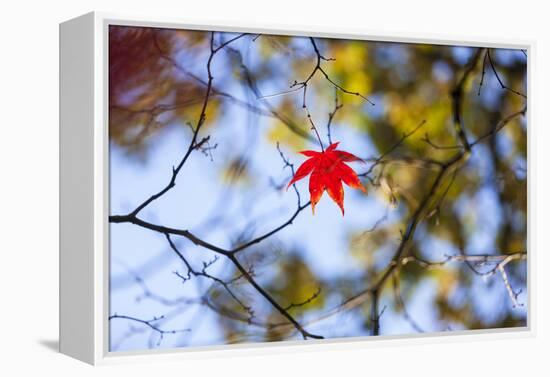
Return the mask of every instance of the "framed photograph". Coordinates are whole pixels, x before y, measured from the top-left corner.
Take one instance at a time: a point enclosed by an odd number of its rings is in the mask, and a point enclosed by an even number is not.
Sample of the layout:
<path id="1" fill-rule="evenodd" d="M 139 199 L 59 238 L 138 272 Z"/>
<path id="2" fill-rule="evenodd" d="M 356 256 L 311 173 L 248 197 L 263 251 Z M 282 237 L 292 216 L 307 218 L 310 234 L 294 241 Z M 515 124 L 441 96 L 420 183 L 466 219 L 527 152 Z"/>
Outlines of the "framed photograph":
<path id="1" fill-rule="evenodd" d="M 92 364 L 170 355 L 213 354 L 349 344 L 374 345 L 386 341 L 415 341 L 531 332 L 529 222 L 529 72 L 530 42 L 468 41 L 323 30 L 295 30 L 235 25 L 202 25 L 90 13 L 60 25 L 60 199 L 61 204 L 60 351 Z"/>

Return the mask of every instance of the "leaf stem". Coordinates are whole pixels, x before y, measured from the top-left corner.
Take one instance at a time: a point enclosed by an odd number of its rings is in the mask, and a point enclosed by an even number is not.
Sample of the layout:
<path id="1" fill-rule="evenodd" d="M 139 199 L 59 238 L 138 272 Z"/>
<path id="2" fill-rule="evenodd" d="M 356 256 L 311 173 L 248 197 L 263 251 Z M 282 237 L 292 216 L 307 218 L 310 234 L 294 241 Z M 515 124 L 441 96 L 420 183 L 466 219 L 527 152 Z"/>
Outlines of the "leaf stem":
<path id="1" fill-rule="evenodd" d="M 311 128 L 315 133 L 319 142 L 322 152 L 324 152 L 324 147 L 319 133 L 313 121 L 310 113 L 307 107 L 304 104 L 304 108 L 305 108 L 307 113 L 307 117 L 311 125 Z"/>

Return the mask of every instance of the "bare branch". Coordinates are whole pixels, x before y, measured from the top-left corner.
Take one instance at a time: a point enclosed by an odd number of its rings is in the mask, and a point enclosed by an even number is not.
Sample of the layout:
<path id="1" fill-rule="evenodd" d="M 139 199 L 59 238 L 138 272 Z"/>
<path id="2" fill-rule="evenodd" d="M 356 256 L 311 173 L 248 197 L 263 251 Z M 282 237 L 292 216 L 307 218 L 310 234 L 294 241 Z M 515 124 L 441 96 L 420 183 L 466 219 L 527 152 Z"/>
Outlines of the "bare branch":
<path id="1" fill-rule="evenodd" d="M 399 279 L 397 273 L 394 273 L 392 277 L 394 294 L 395 299 L 397 307 L 401 309 L 405 318 L 409 323 L 414 330 L 420 333 L 425 332 L 411 316 L 407 310 L 405 303 L 401 294 Z"/>
<path id="2" fill-rule="evenodd" d="M 428 134 L 426 133 L 424 137 L 421 140 L 433 148 L 439 150 L 455 150 L 463 148 L 463 146 L 461 145 L 453 145 L 445 146 L 439 145 L 431 141 Z"/>
<path id="3" fill-rule="evenodd" d="M 452 108 L 454 127 L 458 138 L 463 147 L 466 151 L 470 151 L 471 147 L 467 137 L 465 128 L 462 117 L 462 109 L 464 92 L 464 88 L 469 78 L 473 73 L 482 55 L 483 49 L 478 49 L 471 59 L 464 72 L 459 78 L 455 86 L 451 92 L 452 102 Z"/>
<path id="4" fill-rule="evenodd" d="M 296 81 L 290 86 L 291 90 L 266 96 L 260 98 L 267 98 L 275 96 L 284 95 L 303 90 L 303 107 L 306 107 L 306 95 L 307 87 L 311 79 L 315 76 L 317 72 L 320 72 L 331 85 L 336 89 L 347 94 L 356 96 L 361 98 L 373 106 L 376 105 L 371 100 L 364 95 L 358 92 L 354 92 L 347 89 L 338 84 L 333 80 L 329 76 L 322 66 L 322 61 L 331 61 L 335 59 L 324 57 L 320 52 L 313 37 L 309 38 L 316 55 L 316 64 L 312 71 L 305 80 L 300 82 Z"/>
<path id="5" fill-rule="evenodd" d="M 154 332 L 159 333 L 159 339 L 156 345 L 160 346 L 165 334 L 174 334 L 186 332 L 190 332 L 190 329 L 166 330 L 162 329 L 157 325 L 155 323 L 164 319 L 164 316 L 156 317 L 152 319 L 148 320 L 144 320 L 139 318 L 126 315 L 120 315 L 116 314 L 109 316 L 109 321 L 116 319 L 122 319 L 139 323 L 144 325 L 150 328 Z"/>
<path id="6" fill-rule="evenodd" d="M 505 266 L 509 263 L 516 260 L 524 260 L 528 257 L 526 251 L 515 252 L 515 253 L 496 255 L 491 254 L 479 255 L 471 255 L 463 254 L 459 255 L 447 256 L 442 261 L 427 261 L 415 256 L 410 256 L 406 257 L 401 260 L 401 265 L 405 265 L 411 262 L 415 262 L 422 267 L 427 268 L 435 268 L 443 266 L 450 262 L 463 262 L 477 275 L 487 278 L 494 275 L 497 271 L 500 273 L 504 284 L 512 302 L 513 307 L 524 306 L 517 299 L 522 290 L 516 291 L 512 288 L 505 270 Z M 479 271 L 477 267 L 486 265 L 489 264 L 495 264 L 492 268 L 483 272 Z"/>
<path id="7" fill-rule="evenodd" d="M 212 90 L 212 84 L 213 78 L 211 70 L 212 61 L 216 53 L 228 43 L 222 44 L 219 48 L 214 48 L 213 43 L 213 37 L 214 33 L 212 31 L 210 41 L 210 48 L 211 52 L 208 59 L 206 67 L 208 78 L 206 92 L 199 117 L 194 128 L 194 132 L 186 152 L 178 164 L 172 171 L 172 177 L 166 186 L 161 190 L 155 194 L 152 195 L 142 203 L 135 208 L 131 215 L 136 216 L 142 210 L 151 203 L 162 196 L 175 186 L 177 176 L 192 152 L 200 147 L 209 140 L 209 137 L 205 137 L 199 141 L 198 138 L 199 133 L 206 119 L 206 112 Z"/>
<path id="8" fill-rule="evenodd" d="M 360 176 L 367 177 L 371 174 L 374 169 L 382 162 L 384 158 L 398 148 L 405 140 L 413 135 L 421 128 L 426 124 L 426 120 L 422 120 L 417 126 L 407 133 L 404 133 L 399 140 L 395 143 L 387 150 L 375 159 L 367 171 L 357 175 Z M 368 161 L 368 159 L 365 160 Z"/>
<path id="9" fill-rule="evenodd" d="M 276 110 L 267 100 L 268 96 L 264 96 L 259 89 L 251 72 L 245 64 L 239 51 L 232 50 L 240 59 L 240 66 L 242 75 L 244 78 L 248 87 L 255 96 L 258 101 L 259 99 L 270 115 L 280 121 L 292 132 L 298 136 L 310 141 L 316 140 L 306 131 L 297 124 L 293 120 Z"/>
<path id="10" fill-rule="evenodd" d="M 413 255 L 402 258 L 400 264 L 404 266 L 409 263 L 414 262 L 425 268 L 430 268 L 441 267 L 450 262 L 467 262 L 474 263 L 478 265 L 484 265 L 490 263 L 494 263 L 495 267 L 487 272 L 480 274 L 486 276 L 493 275 L 496 271 L 499 265 L 502 264 L 506 265 L 512 261 L 517 260 L 525 260 L 528 254 L 524 251 L 520 251 L 507 254 L 471 254 L 449 255 L 439 261 L 429 261 Z"/>
<path id="11" fill-rule="evenodd" d="M 484 57 L 482 65 L 482 73 L 481 78 L 479 83 L 478 92 L 478 97 L 481 93 L 481 91 L 482 87 L 486 72 L 485 68 L 486 66 L 486 62 L 488 54 L 487 51 L 486 52 L 484 55 Z"/>
<path id="12" fill-rule="evenodd" d="M 370 319 L 371 325 L 371 335 L 376 336 L 380 335 L 380 318 L 384 311 L 385 311 L 386 307 L 383 308 L 381 312 L 379 312 L 379 305 L 380 293 L 378 289 L 373 289 L 375 290 L 370 291 L 371 297 L 372 298 L 371 309 Z"/>
<path id="13" fill-rule="evenodd" d="M 488 138 L 496 134 L 513 120 L 518 117 L 525 116 L 528 107 L 524 107 L 524 108 L 511 114 L 507 116 L 501 120 L 488 132 L 480 137 L 471 144 L 472 147 L 484 141 Z"/>
<path id="14" fill-rule="evenodd" d="M 320 296 L 321 292 L 321 287 L 318 287 L 318 288 L 310 297 L 303 301 L 298 303 L 291 303 L 283 309 L 288 310 L 295 308 L 304 306 L 310 303 Z"/>
<path id="15" fill-rule="evenodd" d="M 302 327 L 302 325 L 297 322 L 294 317 L 289 314 L 288 311 L 275 301 L 272 296 L 259 285 L 242 265 L 234 254 L 230 254 L 229 258 L 234 264 L 253 287 L 284 317 L 295 327 L 305 340 L 309 338 L 318 339 L 323 339 L 323 336 L 317 335 L 310 333 Z"/>
<path id="16" fill-rule="evenodd" d="M 223 287 L 228 294 L 233 298 L 238 305 L 248 313 L 250 319 L 254 317 L 254 312 L 252 308 L 244 303 L 233 291 L 230 287 L 228 283 L 210 274 L 205 270 L 218 260 L 217 257 L 209 262 L 203 262 L 203 266 L 202 270 L 198 271 L 193 269 L 190 264 L 176 246 L 173 242 L 169 234 L 165 233 L 166 238 L 171 248 L 176 254 L 184 263 L 188 271 L 186 276 L 179 274 L 176 270 L 175 274 L 182 279 L 183 283 L 184 282 L 190 279 L 192 275 L 195 276 L 201 276 L 210 279 L 214 281 Z"/>
<path id="17" fill-rule="evenodd" d="M 518 303 L 518 297 L 520 293 L 521 295 L 522 290 L 516 291 L 512 288 L 503 264 L 499 264 L 498 269 L 501 275 L 503 282 L 511 300 L 514 308 L 519 306 L 523 306 L 523 303 Z"/>
<path id="18" fill-rule="evenodd" d="M 278 141 L 276 145 L 279 153 L 284 163 L 284 168 L 289 167 L 293 176 L 295 175 L 295 171 L 294 166 L 283 153 L 281 149 L 280 150 L 280 145 Z M 292 186 L 296 194 L 297 198 L 297 203 L 298 209 L 301 205 L 301 197 L 298 188 L 297 189 L 295 182 Z"/>
<path id="19" fill-rule="evenodd" d="M 331 128 L 333 120 L 336 114 L 343 106 L 343 104 L 340 104 L 338 98 L 338 91 L 339 90 L 335 89 L 335 102 L 334 109 L 330 112 L 329 113 L 327 124 L 327 137 L 330 145 L 332 143 Z"/>
<path id="20" fill-rule="evenodd" d="M 510 92 L 524 98 L 528 97 L 524 94 L 509 87 L 504 84 L 499 75 L 496 69 L 492 59 L 491 56 L 489 49 L 486 52 L 490 66 L 494 74 L 502 89 Z"/>

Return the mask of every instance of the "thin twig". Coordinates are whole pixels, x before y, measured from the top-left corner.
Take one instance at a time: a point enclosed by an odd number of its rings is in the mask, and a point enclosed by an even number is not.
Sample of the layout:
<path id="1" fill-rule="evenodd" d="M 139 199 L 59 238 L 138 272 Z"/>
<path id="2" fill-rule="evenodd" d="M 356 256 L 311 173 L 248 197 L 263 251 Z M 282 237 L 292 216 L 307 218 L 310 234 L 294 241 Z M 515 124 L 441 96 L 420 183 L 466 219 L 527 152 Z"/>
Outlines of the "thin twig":
<path id="1" fill-rule="evenodd" d="M 298 303 L 291 303 L 283 309 L 288 310 L 295 308 L 304 306 L 312 302 L 321 295 L 321 287 L 318 287 L 318 288 L 310 297 L 303 301 Z"/>
<path id="2" fill-rule="evenodd" d="M 296 321 L 293 316 L 289 314 L 287 310 L 274 300 L 274 298 L 257 283 L 249 273 L 242 265 L 234 254 L 230 254 L 229 258 L 248 281 L 273 307 L 291 323 L 298 331 L 302 336 L 305 339 L 311 338 L 316 339 L 323 339 L 323 336 L 313 334 L 304 329 L 301 324 Z"/>
<path id="3" fill-rule="evenodd" d="M 452 110 L 454 126 L 458 138 L 466 152 L 469 152 L 471 147 L 467 137 L 465 125 L 463 124 L 462 113 L 462 109 L 465 86 L 469 78 L 473 73 L 482 55 L 483 49 L 478 49 L 471 59 L 463 73 L 459 78 L 451 92 L 452 104 Z"/>
<path id="4" fill-rule="evenodd" d="M 404 317 L 409 323 L 414 330 L 422 334 L 424 331 L 412 317 L 409 313 L 406 307 L 404 300 L 402 296 L 400 287 L 399 278 L 395 272 L 392 277 L 394 294 L 396 304 L 403 312 Z"/>
<path id="5" fill-rule="evenodd" d="M 200 148 L 205 143 L 209 140 L 209 136 L 202 138 L 199 142 L 198 138 L 199 133 L 206 120 L 206 112 L 212 90 L 212 83 L 213 79 L 211 68 L 212 61 L 216 53 L 228 44 L 239 38 L 234 38 L 214 49 L 214 43 L 213 39 L 214 33 L 213 31 L 210 36 L 210 48 L 211 52 L 207 61 L 206 67 L 208 78 L 206 92 L 199 117 L 194 128 L 194 132 L 186 152 L 176 167 L 172 169 L 172 175 L 167 185 L 162 189 L 148 198 L 134 209 L 131 214 L 135 216 L 151 203 L 162 196 L 176 185 L 176 179 L 179 173 L 193 151 Z"/>
<path id="6" fill-rule="evenodd" d="M 524 94 L 509 87 L 504 84 L 499 75 L 492 60 L 491 55 L 489 50 L 487 50 L 487 55 L 490 66 L 495 75 L 496 78 L 500 85 L 503 90 L 507 90 L 508 91 L 524 98 L 528 97 Z"/>
<path id="7" fill-rule="evenodd" d="M 172 240 L 170 235 L 166 233 L 165 236 L 171 248 L 176 254 L 184 263 L 187 269 L 187 275 L 182 275 L 176 271 L 174 273 L 179 277 L 185 282 L 191 278 L 191 276 L 201 276 L 212 280 L 222 286 L 225 290 L 233 299 L 236 303 L 248 313 L 250 319 L 254 318 L 254 312 L 252 308 L 244 303 L 233 291 L 230 287 L 228 283 L 210 274 L 205 270 L 218 260 L 216 255 L 216 258 L 209 262 L 204 262 L 202 270 L 196 270 L 192 268 L 190 264 L 184 256 L 179 250 L 176 246 Z"/>
<path id="8" fill-rule="evenodd" d="M 387 150 L 374 160 L 368 170 L 358 175 L 358 176 L 367 177 L 370 175 L 376 166 L 377 166 L 382 162 L 384 158 L 398 148 L 405 140 L 413 135 L 421 128 L 426 124 L 426 120 L 422 120 L 417 126 L 407 133 L 403 133 L 400 139 L 395 143 Z"/>
<path id="9" fill-rule="evenodd" d="M 320 52 L 314 39 L 311 36 L 309 39 L 316 55 L 316 65 L 307 77 L 306 79 L 300 82 L 296 81 L 290 86 L 291 90 L 269 95 L 262 98 L 267 98 L 280 95 L 284 95 L 301 90 L 303 91 L 303 103 L 305 108 L 306 100 L 306 95 L 307 87 L 311 79 L 315 76 L 317 72 L 320 72 L 331 85 L 336 89 L 347 94 L 356 96 L 361 98 L 373 106 L 375 105 L 368 97 L 358 92 L 351 91 L 343 87 L 332 79 L 324 69 L 322 66 L 322 61 L 331 61 L 336 59 L 324 57 Z"/>
<path id="10" fill-rule="evenodd" d="M 478 88 L 478 96 L 480 96 L 482 87 L 484 80 L 486 72 L 485 68 L 486 66 L 486 62 L 488 54 L 488 51 L 485 52 L 484 57 L 482 65 L 482 72 L 481 77 Z"/>
<path id="11" fill-rule="evenodd" d="M 109 316 L 109 321 L 116 319 L 122 319 L 140 323 L 150 328 L 155 332 L 159 334 L 159 339 L 156 345 L 160 346 L 165 334 L 173 334 L 186 332 L 190 332 L 192 330 L 188 329 L 170 330 L 164 330 L 154 323 L 164 319 L 164 316 L 156 317 L 150 320 L 144 320 L 136 317 L 125 315 L 120 315 L 116 314 Z"/>
<path id="12" fill-rule="evenodd" d="M 343 106 L 343 104 L 340 104 L 338 100 L 338 91 L 339 90 L 335 89 L 335 101 L 334 109 L 330 112 L 329 113 L 327 124 L 327 137 L 330 145 L 332 143 L 331 128 L 333 120 L 336 114 Z"/>

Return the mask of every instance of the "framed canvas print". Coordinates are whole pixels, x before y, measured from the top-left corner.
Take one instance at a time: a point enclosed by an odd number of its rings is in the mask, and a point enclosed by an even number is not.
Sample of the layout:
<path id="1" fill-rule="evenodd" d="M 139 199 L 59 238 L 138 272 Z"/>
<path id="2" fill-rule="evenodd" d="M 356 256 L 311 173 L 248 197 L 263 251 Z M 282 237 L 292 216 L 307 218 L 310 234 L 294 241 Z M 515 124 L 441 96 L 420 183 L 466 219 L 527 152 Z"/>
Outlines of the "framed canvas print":
<path id="1" fill-rule="evenodd" d="M 315 30 L 297 30 L 231 25 L 201 25 L 90 13 L 60 25 L 60 76 L 61 266 L 60 351 L 92 364 L 163 356 L 182 357 L 201 351 L 206 355 L 267 349 L 291 350 L 347 344 L 375 345 L 385 341 L 415 341 L 531 332 L 528 168 L 530 43 L 447 40 Z"/>

